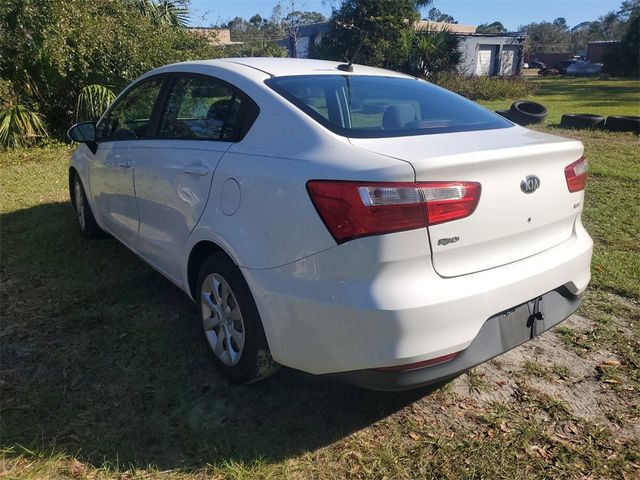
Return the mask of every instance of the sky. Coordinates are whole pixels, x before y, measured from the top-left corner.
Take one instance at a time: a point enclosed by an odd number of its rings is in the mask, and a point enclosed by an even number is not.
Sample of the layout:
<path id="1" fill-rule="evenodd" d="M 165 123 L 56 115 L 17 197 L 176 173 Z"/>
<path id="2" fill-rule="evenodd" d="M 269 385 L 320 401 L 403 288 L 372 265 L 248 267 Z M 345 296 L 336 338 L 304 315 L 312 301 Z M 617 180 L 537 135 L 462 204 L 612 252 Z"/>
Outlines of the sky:
<path id="1" fill-rule="evenodd" d="M 585 21 L 590 21 L 610 11 L 617 11 L 622 0 L 434 0 L 434 6 L 443 12 L 453 16 L 461 24 L 477 25 L 500 20 L 509 30 L 516 31 L 519 26 L 533 22 L 551 21 L 559 17 L 565 17 L 569 26 L 573 26 Z M 277 0 L 190 0 L 193 26 L 211 26 L 226 22 L 234 17 L 239 16 L 247 19 L 257 13 L 264 17 L 269 17 Z M 329 17 L 332 5 L 340 5 L 340 0 L 295 0 L 297 10 L 318 11 Z M 282 0 L 283 6 L 288 5 L 291 0 Z M 422 16 L 426 18 L 428 9 L 423 9 Z"/>

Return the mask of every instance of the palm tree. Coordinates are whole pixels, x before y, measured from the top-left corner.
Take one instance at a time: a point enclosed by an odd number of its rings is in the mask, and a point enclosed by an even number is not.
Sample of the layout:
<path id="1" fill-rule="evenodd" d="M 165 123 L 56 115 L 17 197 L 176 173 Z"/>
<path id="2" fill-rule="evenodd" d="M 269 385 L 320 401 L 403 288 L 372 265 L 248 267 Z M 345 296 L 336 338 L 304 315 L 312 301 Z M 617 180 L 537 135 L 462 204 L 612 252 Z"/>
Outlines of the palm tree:
<path id="1" fill-rule="evenodd" d="M 96 121 L 114 100 L 116 96 L 112 90 L 102 85 L 95 84 L 85 86 L 81 91 L 78 97 L 76 107 L 76 123 L 82 121 L 89 120 Z"/>
<path id="2" fill-rule="evenodd" d="M 179 27 L 186 27 L 189 22 L 189 13 L 188 9 L 185 5 L 184 0 L 132 0 L 141 14 L 149 19 L 157 25 L 167 25 Z"/>

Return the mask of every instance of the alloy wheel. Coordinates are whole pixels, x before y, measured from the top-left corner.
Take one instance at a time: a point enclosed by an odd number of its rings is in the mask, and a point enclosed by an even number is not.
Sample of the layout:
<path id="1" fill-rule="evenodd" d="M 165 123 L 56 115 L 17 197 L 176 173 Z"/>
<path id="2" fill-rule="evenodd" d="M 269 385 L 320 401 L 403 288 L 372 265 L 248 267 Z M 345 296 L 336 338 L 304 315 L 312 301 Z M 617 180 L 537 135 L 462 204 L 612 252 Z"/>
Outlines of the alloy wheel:
<path id="1" fill-rule="evenodd" d="M 236 366 L 240 360 L 243 352 L 245 340 L 245 327 L 241 311 L 235 295 L 227 281 L 220 274 L 212 273 L 205 278 L 201 290 L 201 303 L 203 326 L 207 340 L 216 357 L 224 364 L 228 366 Z"/>

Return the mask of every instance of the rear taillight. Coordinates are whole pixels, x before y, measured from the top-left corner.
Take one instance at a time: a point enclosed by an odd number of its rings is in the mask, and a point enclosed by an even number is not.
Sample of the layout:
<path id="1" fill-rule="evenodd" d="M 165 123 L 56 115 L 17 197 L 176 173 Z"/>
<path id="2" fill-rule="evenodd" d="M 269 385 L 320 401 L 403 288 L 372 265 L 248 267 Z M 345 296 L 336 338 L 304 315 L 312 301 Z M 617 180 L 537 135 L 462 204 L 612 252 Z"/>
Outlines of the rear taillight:
<path id="1" fill-rule="evenodd" d="M 307 183 L 308 192 L 320 216 L 330 232 L 339 244 L 358 237 L 402 231 L 420 228 L 463 218 L 474 212 L 480 197 L 481 187 L 479 183 L 471 182 L 408 182 L 390 183 L 313 180 Z"/>
<path id="2" fill-rule="evenodd" d="M 586 185 L 588 167 L 586 158 L 583 156 L 578 160 L 565 167 L 565 175 L 569 192 L 575 192 L 584 190 Z"/>

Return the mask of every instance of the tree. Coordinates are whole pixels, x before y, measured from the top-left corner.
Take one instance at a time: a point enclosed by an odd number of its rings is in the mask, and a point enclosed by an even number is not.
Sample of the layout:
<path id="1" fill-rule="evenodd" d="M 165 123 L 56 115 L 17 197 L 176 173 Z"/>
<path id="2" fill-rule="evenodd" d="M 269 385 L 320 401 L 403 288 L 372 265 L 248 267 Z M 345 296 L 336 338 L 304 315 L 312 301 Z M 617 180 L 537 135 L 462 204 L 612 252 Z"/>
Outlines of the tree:
<path id="1" fill-rule="evenodd" d="M 530 55 L 534 55 L 537 53 L 554 53 L 558 52 L 562 53 L 568 51 L 570 46 L 570 34 L 561 23 L 542 22 L 538 23 L 532 23 L 519 28 L 527 33 L 527 38 L 525 46 L 525 51 Z"/>
<path id="2" fill-rule="evenodd" d="M 562 17 L 558 17 L 553 21 L 553 25 L 560 28 L 564 30 L 567 30 L 568 28 L 566 20 L 566 18 Z"/>
<path id="3" fill-rule="evenodd" d="M 4 0 L 0 13 L 0 77 L 10 82 L 20 104 L 28 104 L 43 116 L 55 133 L 62 137 L 67 128 L 73 123 L 77 97 L 86 85 L 103 85 L 117 92 L 141 74 L 152 68 L 173 62 L 193 59 L 214 58 L 223 54 L 204 39 L 171 22 L 159 22 L 139 11 L 139 3 L 129 0 Z M 39 95 L 35 95 L 25 86 L 24 77 L 29 77 Z"/>
<path id="4" fill-rule="evenodd" d="M 189 18 L 188 11 L 185 0 L 132 0 L 142 15 L 148 18 L 156 25 L 169 25 L 183 27 L 187 27 Z"/>
<path id="5" fill-rule="evenodd" d="M 453 23 L 455 24 L 459 23 L 450 15 L 446 14 L 442 12 L 436 8 L 430 8 L 427 19 L 428 20 L 435 22 Z"/>
<path id="6" fill-rule="evenodd" d="M 626 22 L 637 15 L 640 15 L 640 0 L 624 0 L 621 5 L 620 9 L 617 13 L 619 20 Z"/>
<path id="7" fill-rule="evenodd" d="M 507 30 L 501 22 L 497 21 L 489 24 L 486 23 L 482 24 L 477 27 L 476 32 L 482 34 L 496 34 L 507 33 Z"/>
<path id="8" fill-rule="evenodd" d="M 363 43 L 356 59 L 357 63 L 383 67 L 402 71 L 415 76 L 423 77 L 435 73 L 455 70 L 460 61 L 459 38 L 448 31 L 432 31 L 425 29 L 416 30 L 415 25 L 419 19 L 419 6 L 431 2 L 418 2 L 411 0 L 348 0 L 343 2 L 341 8 L 334 11 L 330 20 L 333 29 L 314 50 L 318 57 L 344 61 L 352 58 L 358 46 Z"/>
<path id="9" fill-rule="evenodd" d="M 631 12 L 630 16 L 626 23 L 626 30 L 623 35 L 619 45 L 612 45 L 605 51 L 604 60 L 604 67 L 606 72 L 614 75 L 640 77 L 640 11 L 636 10 Z"/>
<path id="10" fill-rule="evenodd" d="M 296 0 L 289 0 L 286 16 L 281 20 L 282 29 L 289 40 L 291 46 L 290 51 L 291 56 L 295 58 L 297 57 L 297 46 L 300 36 L 300 28 L 305 25 L 323 22 L 327 19 L 320 12 L 306 12 L 298 10 Z M 280 3 L 278 3 L 274 10 L 279 8 L 279 11 L 283 11 Z"/>
<path id="11" fill-rule="evenodd" d="M 331 33 L 325 36 L 315 51 L 319 57 L 343 61 L 348 61 L 354 54 L 358 45 L 363 42 L 356 62 L 376 66 L 399 69 L 405 64 L 413 39 L 413 28 L 411 28 L 420 18 L 418 8 L 431 2 L 408 0 L 344 0 L 339 9 L 333 11 L 330 21 L 332 28 Z"/>
<path id="12" fill-rule="evenodd" d="M 431 30 L 423 29 L 414 32 L 414 38 L 413 38 L 409 55 L 402 69 L 404 72 L 417 77 L 426 77 L 435 73 L 441 73 L 452 72 L 456 70 L 460 62 L 462 54 L 458 48 L 460 41 L 459 37 L 446 30 Z"/>
<path id="13" fill-rule="evenodd" d="M 267 21 L 263 19 L 261 15 L 257 14 L 255 14 L 249 19 L 249 23 L 254 27 L 260 29 L 266 22 Z M 235 17 L 238 18 L 240 17 Z"/>

